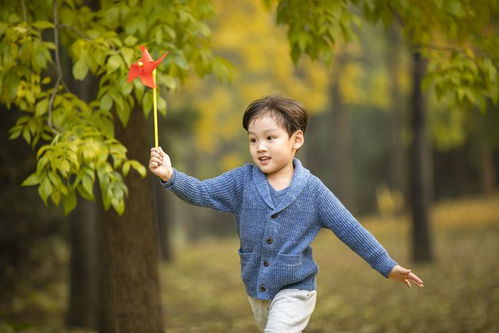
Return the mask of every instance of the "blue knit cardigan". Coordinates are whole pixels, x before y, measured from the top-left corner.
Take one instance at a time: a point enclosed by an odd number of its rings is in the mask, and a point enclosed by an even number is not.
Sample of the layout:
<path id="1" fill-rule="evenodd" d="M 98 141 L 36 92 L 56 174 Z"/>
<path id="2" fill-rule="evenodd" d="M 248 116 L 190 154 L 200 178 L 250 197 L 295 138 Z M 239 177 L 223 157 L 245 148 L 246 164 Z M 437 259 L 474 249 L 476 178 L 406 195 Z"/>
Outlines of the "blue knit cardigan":
<path id="1" fill-rule="evenodd" d="M 327 187 L 295 158 L 293 162 L 294 166 L 294 174 L 289 188 L 277 207 L 273 204 L 266 176 L 254 164 L 248 164 L 229 171 L 217 177 L 201 181 L 175 169 L 172 178 L 167 182 L 162 182 L 164 187 L 172 191 L 183 200 L 189 203 L 233 214 L 236 222 L 236 227 L 240 240 L 240 250 L 241 274 L 248 296 L 259 299 L 272 299 L 281 289 L 292 288 L 310 290 L 316 289 L 316 277 L 318 266 L 313 259 L 310 245 L 322 227 L 327 228 L 386 278 L 396 263 L 376 239 L 356 220 Z"/>

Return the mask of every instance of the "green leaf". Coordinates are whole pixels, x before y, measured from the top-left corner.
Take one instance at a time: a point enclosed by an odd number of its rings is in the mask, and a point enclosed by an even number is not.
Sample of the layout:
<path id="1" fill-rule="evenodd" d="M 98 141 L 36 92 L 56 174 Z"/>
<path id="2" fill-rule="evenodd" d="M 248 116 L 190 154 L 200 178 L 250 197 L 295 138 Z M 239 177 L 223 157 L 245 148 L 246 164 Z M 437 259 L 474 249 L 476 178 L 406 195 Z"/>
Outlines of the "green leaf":
<path id="1" fill-rule="evenodd" d="M 189 65 L 186 60 L 182 55 L 176 54 L 173 58 L 173 59 L 177 66 L 184 70 L 189 70 Z"/>
<path id="2" fill-rule="evenodd" d="M 147 91 L 147 92 L 144 96 L 142 103 L 144 115 L 145 115 L 147 118 L 150 113 L 152 109 L 153 105 L 153 92 L 151 91 Z"/>
<path id="3" fill-rule="evenodd" d="M 124 176 L 128 176 L 131 164 L 131 162 L 129 161 L 125 161 L 127 162 L 123 163 L 122 172 Z"/>
<path id="4" fill-rule="evenodd" d="M 0 92 L 2 102 L 3 101 L 7 101 L 7 103 L 10 103 L 12 99 L 16 97 L 18 91 L 18 87 L 20 82 L 20 78 L 19 77 L 16 68 L 12 69 L 4 75 L 3 76 L 3 81 L 2 88 Z"/>
<path id="5" fill-rule="evenodd" d="M 106 94 L 100 101 L 100 107 L 104 110 L 110 110 L 113 104 L 113 102 L 109 94 Z"/>
<path id="6" fill-rule="evenodd" d="M 56 189 L 53 190 L 51 194 L 51 198 L 54 203 L 56 206 L 60 203 L 61 195 L 60 191 L 59 191 Z"/>
<path id="7" fill-rule="evenodd" d="M 177 85 L 177 83 L 173 76 L 166 75 L 165 75 L 158 76 L 159 80 L 158 80 L 160 84 L 163 84 L 171 90 L 175 90 Z"/>
<path id="8" fill-rule="evenodd" d="M 88 196 L 92 198 L 92 200 L 94 196 L 93 193 L 93 181 L 88 175 L 84 175 L 82 179 L 82 182 L 83 188 Z"/>
<path id="9" fill-rule="evenodd" d="M 117 113 L 118 117 L 124 126 L 126 126 L 128 122 L 131 113 L 131 109 L 129 107 L 125 107 L 125 105 L 124 104 L 122 108 L 115 108 L 115 109 Z"/>
<path id="10" fill-rule="evenodd" d="M 46 205 L 47 201 L 47 200 L 50 195 L 52 191 L 52 186 L 48 178 L 47 177 L 42 180 L 40 185 L 38 189 L 38 193 Z"/>
<path id="11" fill-rule="evenodd" d="M 33 23 L 33 26 L 37 28 L 42 30 L 52 28 L 54 27 L 53 23 L 48 21 L 37 21 Z"/>
<path id="12" fill-rule="evenodd" d="M 119 68 L 122 62 L 121 57 L 118 55 L 114 55 L 110 56 L 107 63 L 107 67 L 109 72 L 112 72 Z"/>
<path id="13" fill-rule="evenodd" d="M 65 196 L 63 200 L 64 210 L 64 214 L 66 215 L 72 211 L 76 206 L 77 202 L 77 199 L 75 191 L 70 191 L 67 196 Z"/>
<path id="14" fill-rule="evenodd" d="M 125 45 L 129 46 L 133 46 L 136 45 L 138 39 L 134 36 L 130 35 L 126 37 L 124 41 Z"/>
<path id="15" fill-rule="evenodd" d="M 123 215 L 123 214 L 125 210 L 125 204 L 124 199 L 119 199 L 117 200 L 113 200 L 112 203 L 113 207 L 115 210 L 119 215 Z"/>
<path id="16" fill-rule="evenodd" d="M 29 177 L 25 179 L 21 185 L 22 186 L 30 186 L 35 185 L 40 183 L 40 180 L 37 173 L 34 173 L 29 176 Z"/>
<path id="17" fill-rule="evenodd" d="M 88 72 L 88 67 L 83 57 L 81 59 L 77 61 L 75 65 L 73 67 L 73 76 L 78 80 L 83 80 L 86 76 Z"/>
<path id="18" fill-rule="evenodd" d="M 43 99 L 36 104 L 36 107 L 35 116 L 40 117 L 44 115 L 48 110 L 48 104 L 49 100 L 47 99 Z"/>
<path id="19" fill-rule="evenodd" d="M 167 107 L 167 103 L 165 99 L 160 96 L 158 96 L 157 106 L 158 108 L 159 113 L 163 115 L 164 116 L 166 115 Z"/>
<path id="20" fill-rule="evenodd" d="M 13 127 L 9 130 L 10 133 L 9 140 L 15 139 L 15 138 L 19 137 L 23 129 L 23 126 L 19 125 L 17 125 Z"/>
<path id="21" fill-rule="evenodd" d="M 111 195 L 110 190 L 106 190 L 107 188 L 108 187 L 103 187 L 101 191 L 102 195 L 102 199 L 105 210 L 108 210 L 111 204 Z"/>
<path id="22" fill-rule="evenodd" d="M 130 163 L 133 168 L 143 177 L 145 177 L 147 173 L 146 170 L 146 169 L 142 164 L 135 160 L 131 160 Z"/>
<path id="23" fill-rule="evenodd" d="M 67 177 L 69 173 L 70 169 L 70 165 L 68 161 L 66 160 L 64 160 L 60 163 L 59 168 L 59 169 L 64 177 Z"/>
<path id="24" fill-rule="evenodd" d="M 23 137 L 28 144 L 31 142 L 31 134 L 30 134 L 28 126 L 25 126 L 22 131 Z"/>

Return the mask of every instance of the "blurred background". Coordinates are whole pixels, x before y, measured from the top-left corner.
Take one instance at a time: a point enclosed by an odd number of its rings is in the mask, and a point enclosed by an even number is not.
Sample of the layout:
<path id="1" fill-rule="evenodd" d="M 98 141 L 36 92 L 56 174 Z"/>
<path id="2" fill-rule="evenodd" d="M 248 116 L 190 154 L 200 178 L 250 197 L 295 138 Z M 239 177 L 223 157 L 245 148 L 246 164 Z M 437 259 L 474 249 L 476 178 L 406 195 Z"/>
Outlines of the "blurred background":
<path id="1" fill-rule="evenodd" d="M 276 24 L 276 9 L 273 1 L 215 0 L 206 26 L 211 32 L 211 49 L 222 59 L 210 70 L 216 75 L 172 74 L 172 68 L 182 67 L 175 52 L 167 63 L 169 73 L 161 78 L 159 90 L 163 115 L 159 122 L 160 144 L 170 156 L 175 168 L 203 180 L 251 161 L 241 120 L 245 107 L 253 100 L 273 93 L 300 101 L 311 114 L 304 147 L 297 157 L 331 189 L 364 226 L 370 230 L 401 265 L 412 268 L 425 282 L 425 289 L 407 288 L 382 278 L 327 230 L 322 231 L 312 245 L 320 268 L 317 306 L 306 332 L 496 332 L 499 328 L 499 275 L 495 255 L 499 249 L 499 196 L 497 192 L 499 164 L 499 111 L 490 98 L 483 107 L 460 108 L 437 97 L 438 91 L 431 88 L 414 95 L 418 58 L 400 27 L 361 20 L 357 21 L 350 39 L 338 38 L 330 59 L 315 60 L 305 55 L 294 62 L 286 26 Z M 37 167 L 36 142 L 27 143 L 20 138 L 12 139 L 12 129 L 25 109 L 3 99 L 1 103 L 0 194 L 0 332 L 46 332 L 141 331 L 103 322 L 121 314 L 134 314 L 137 308 L 150 306 L 148 299 L 130 298 L 130 310 L 108 310 L 113 304 L 128 299 L 115 294 L 106 296 L 119 280 L 105 280 L 102 275 L 122 274 L 141 275 L 139 268 L 125 265 L 122 271 L 107 271 L 114 252 L 107 248 L 109 234 L 125 233 L 127 222 L 119 222 L 106 231 L 111 212 L 104 212 L 97 184 L 93 185 L 97 200 L 90 201 L 78 196 L 76 208 L 67 215 L 52 203 L 45 206 L 38 188 L 19 186 Z M 159 323 L 166 332 L 257 332 L 239 275 L 238 244 L 232 216 L 188 205 L 163 189 L 152 174 L 140 180 L 151 196 L 133 199 L 153 206 L 152 214 L 135 214 L 133 220 L 152 229 L 152 253 L 140 253 L 159 269 L 153 292 L 160 297 Z M 144 124 L 147 134 L 133 158 L 146 165 L 153 138 L 153 120 L 150 113 Z M 1 35 L 5 38 L 12 13 L 22 16 L 33 6 L 23 3 L 2 7 Z M 414 172 L 419 161 L 414 146 L 420 128 L 424 133 L 423 175 Z M 421 129 L 413 108 L 423 102 L 426 128 Z M 62 66 L 75 76 L 70 52 L 62 53 Z M 81 92 L 88 89 L 68 74 L 69 88 Z M 142 243 L 122 242 L 126 258 Z M 75 7 L 96 6 L 98 1 L 74 1 Z M 43 2 L 50 17 L 52 3 Z M 103 9 L 117 4 L 103 1 Z M 139 277 L 127 287 L 140 284 Z M 135 47 L 132 59 L 140 57 Z M 132 0 L 123 7 L 138 5 Z M 4 75 L 3 91 L 8 86 Z M 61 8 L 74 2 L 62 2 Z"/>

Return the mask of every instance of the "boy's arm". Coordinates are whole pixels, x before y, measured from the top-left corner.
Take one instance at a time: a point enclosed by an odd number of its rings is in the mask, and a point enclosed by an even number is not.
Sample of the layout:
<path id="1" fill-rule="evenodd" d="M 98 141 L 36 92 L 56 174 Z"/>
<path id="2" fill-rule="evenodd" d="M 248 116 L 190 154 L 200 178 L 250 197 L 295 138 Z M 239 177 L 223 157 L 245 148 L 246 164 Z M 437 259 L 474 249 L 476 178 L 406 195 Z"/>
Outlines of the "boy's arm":
<path id="1" fill-rule="evenodd" d="M 192 204 L 205 207 L 209 207 L 219 211 L 228 212 L 235 212 L 240 201 L 240 193 L 242 190 L 242 183 L 244 178 L 242 174 L 243 168 L 234 169 L 214 178 L 201 181 L 177 170 L 172 167 L 170 159 L 167 154 L 163 152 L 161 148 L 152 148 L 149 166 L 150 170 L 161 179 L 162 185 L 173 192 L 180 198 L 185 201 Z"/>
<path id="2" fill-rule="evenodd" d="M 239 168 L 227 172 L 215 178 L 207 179 L 202 181 L 196 178 L 174 169 L 172 178 L 168 182 L 161 181 L 163 186 L 173 192 L 181 199 L 189 203 L 194 205 L 212 208 L 218 211 L 235 213 L 237 209 L 240 199 L 240 194 L 242 187 L 241 183 L 242 179 Z"/>
<path id="3" fill-rule="evenodd" d="M 376 239 L 373 235 L 360 224 L 335 196 L 321 181 L 316 178 L 316 200 L 318 207 L 318 214 L 319 222 L 325 227 L 333 231 L 336 236 L 366 261 L 376 270 L 385 277 L 389 278 L 389 275 L 397 264 L 389 255 L 382 245 Z"/>

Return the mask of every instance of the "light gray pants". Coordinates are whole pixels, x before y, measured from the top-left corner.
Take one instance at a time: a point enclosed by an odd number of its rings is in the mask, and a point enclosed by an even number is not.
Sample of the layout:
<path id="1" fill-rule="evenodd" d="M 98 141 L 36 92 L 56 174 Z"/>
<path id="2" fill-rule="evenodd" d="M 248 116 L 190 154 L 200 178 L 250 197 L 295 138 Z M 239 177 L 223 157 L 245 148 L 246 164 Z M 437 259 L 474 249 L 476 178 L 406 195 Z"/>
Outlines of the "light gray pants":
<path id="1" fill-rule="evenodd" d="M 284 289 L 277 293 L 275 297 L 271 300 L 260 300 L 248 297 L 251 308 L 255 319 L 261 331 L 265 333 L 301 333 L 306 327 L 315 307 L 317 294 L 315 290 L 311 291 L 295 289 Z"/>

